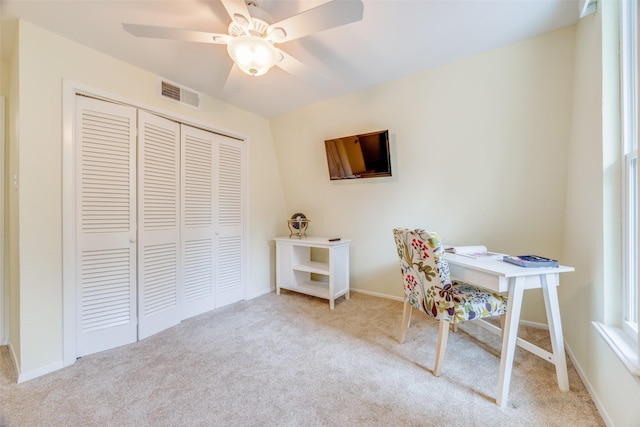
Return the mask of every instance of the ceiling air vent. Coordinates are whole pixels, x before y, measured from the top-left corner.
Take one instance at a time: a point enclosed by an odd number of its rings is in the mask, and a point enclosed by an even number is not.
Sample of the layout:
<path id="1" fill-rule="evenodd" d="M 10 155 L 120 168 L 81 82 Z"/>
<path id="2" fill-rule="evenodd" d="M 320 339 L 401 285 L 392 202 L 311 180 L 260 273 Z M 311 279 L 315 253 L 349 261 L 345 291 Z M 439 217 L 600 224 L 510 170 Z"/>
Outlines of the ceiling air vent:
<path id="1" fill-rule="evenodd" d="M 597 0 L 580 0 L 579 3 L 579 14 L 580 18 L 582 18 L 596 11 L 597 7 Z"/>
<path id="2" fill-rule="evenodd" d="M 163 79 L 160 80 L 160 92 L 161 96 L 171 99 L 194 108 L 199 108 L 200 100 L 199 93 L 185 87 Z"/>

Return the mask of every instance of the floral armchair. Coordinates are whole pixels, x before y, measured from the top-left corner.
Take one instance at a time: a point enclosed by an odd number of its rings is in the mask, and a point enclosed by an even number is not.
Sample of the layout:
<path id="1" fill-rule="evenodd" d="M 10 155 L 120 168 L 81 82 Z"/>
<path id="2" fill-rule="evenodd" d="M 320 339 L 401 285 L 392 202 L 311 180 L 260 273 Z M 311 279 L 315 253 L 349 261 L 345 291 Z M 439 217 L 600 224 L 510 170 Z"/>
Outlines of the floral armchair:
<path id="1" fill-rule="evenodd" d="M 434 370 L 434 375 L 439 376 L 445 351 L 450 324 L 494 316 L 500 316 L 506 314 L 507 298 L 463 282 L 451 281 L 443 245 L 438 234 L 430 231 L 395 228 L 393 232 L 400 261 L 405 296 L 401 329 L 400 343 L 404 342 L 407 328 L 410 324 L 412 306 L 439 321 L 439 333 Z"/>

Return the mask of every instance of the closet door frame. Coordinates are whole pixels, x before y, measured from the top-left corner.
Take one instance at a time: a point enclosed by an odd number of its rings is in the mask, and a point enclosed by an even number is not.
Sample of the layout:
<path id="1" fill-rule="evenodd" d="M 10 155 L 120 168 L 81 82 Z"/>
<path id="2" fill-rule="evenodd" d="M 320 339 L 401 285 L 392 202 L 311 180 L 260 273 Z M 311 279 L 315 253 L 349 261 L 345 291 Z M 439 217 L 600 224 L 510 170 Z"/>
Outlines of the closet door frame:
<path id="1" fill-rule="evenodd" d="M 76 168 L 74 136 L 74 119 L 76 112 L 76 95 L 84 95 L 110 102 L 128 105 L 185 124 L 241 141 L 244 145 L 243 155 L 245 167 L 242 181 L 244 221 L 243 228 L 243 255 L 244 299 L 247 299 L 247 281 L 250 262 L 249 255 L 249 225 L 250 221 L 249 190 L 249 170 L 250 142 L 247 135 L 221 128 L 214 125 L 124 97 L 64 78 L 62 90 L 62 244 L 62 299 L 63 343 L 62 366 L 68 366 L 75 363 L 77 351 L 76 344 L 76 312 L 77 308 L 75 275 L 78 267 L 75 262 L 76 246 L 76 233 L 74 228 L 77 220 L 75 212 L 76 201 L 75 188 L 76 183 L 75 172 Z"/>

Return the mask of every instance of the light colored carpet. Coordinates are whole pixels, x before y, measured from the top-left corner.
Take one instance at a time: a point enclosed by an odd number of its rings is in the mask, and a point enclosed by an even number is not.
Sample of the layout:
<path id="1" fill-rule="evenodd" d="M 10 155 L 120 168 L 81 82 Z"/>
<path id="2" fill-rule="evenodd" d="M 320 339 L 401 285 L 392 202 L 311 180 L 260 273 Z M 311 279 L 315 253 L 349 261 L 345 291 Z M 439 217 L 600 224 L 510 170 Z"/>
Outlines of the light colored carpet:
<path id="1" fill-rule="evenodd" d="M 521 349 L 516 351 L 508 408 L 500 409 L 495 403 L 499 365 L 500 339 L 471 322 L 451 333 L 441 377 L 432 376 L 438 323 L 416 311 L 404 345 L 397 342 L 403 303 L 355 293 L 348 302 L 341 298 L 330 312 L 327 301 L 285 291 L 280 295 L 270 294 L 200 315 L 138 343 L 84 357 L 71 367 L 16 385 L 7 347 L 0 347 L 0 425 L 7 426 L 395 426 L 601 426 L 605 425 L 574 369 L 569 361 L 570 392 L 559 391 L 553 365 Z M 521 327 L 519 335 L 548 349 L 548 331 Z"/>

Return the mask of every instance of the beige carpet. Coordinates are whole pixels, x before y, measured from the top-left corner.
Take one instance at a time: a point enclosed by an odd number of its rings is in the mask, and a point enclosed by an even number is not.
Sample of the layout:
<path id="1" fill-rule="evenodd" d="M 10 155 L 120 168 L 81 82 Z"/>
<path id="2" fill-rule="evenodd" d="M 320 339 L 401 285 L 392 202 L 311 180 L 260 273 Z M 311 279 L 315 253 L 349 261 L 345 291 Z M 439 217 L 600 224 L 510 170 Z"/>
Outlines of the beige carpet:
<path id="1" fill-rule="evenodd" d="M 508 407 L 501 410 L 495 403 L 499 364 L 500 338 L 469 322 L 450 336 L 441 378 L 431 375 L 438 324 L 414 310 L 414 321 L 402 346 L 397 342 L 402 303 L 355 293 L 349 302 L 341 298 L 332 312 L 324 300 L 284 291 L 281 296 L 270 294 L 195 317 L 141 342 L 82 358 L 71 367 L 16 385 L 7 347 L 0 347 L 0 426 L 433 426 L 604 426 L 603 421 L 569 361 L 570 392 L 559 392 L 553 365 L 517 348 Z M 520 336 L 548 346 L 548 331 L 521 327 Z"/>

